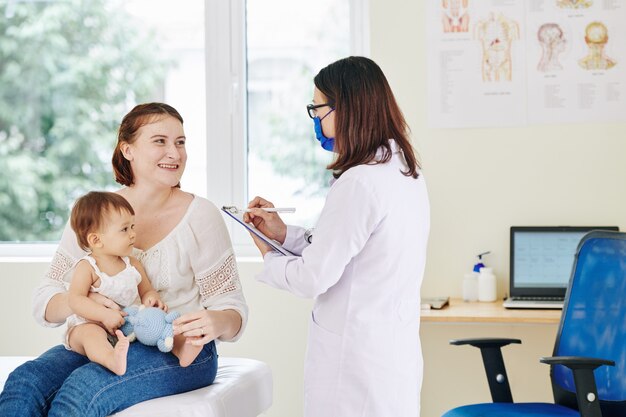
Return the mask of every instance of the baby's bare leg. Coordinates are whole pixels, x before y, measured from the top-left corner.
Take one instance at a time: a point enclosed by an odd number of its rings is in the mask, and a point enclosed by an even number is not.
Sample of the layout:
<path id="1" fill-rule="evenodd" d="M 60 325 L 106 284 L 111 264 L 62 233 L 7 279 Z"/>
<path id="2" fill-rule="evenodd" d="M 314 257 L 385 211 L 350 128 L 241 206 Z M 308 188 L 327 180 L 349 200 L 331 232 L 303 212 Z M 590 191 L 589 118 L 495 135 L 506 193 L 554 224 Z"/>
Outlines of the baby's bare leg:
<path id="1" fill-rule="evenodd" d="M 172 353 L 179 359 L 179 363 L 181 367 L 186 367 L 190 365 L 195 359 L 203 348 L 203 345 L 197 346 L 191 344 L 186 342 L 186 338 L 182 335 L 175 335 L 174 338 L 174 343 Z"/>
<path id="2" fill-rule="evenodd" d="M 127 358 L 127 354 L 130 342 L 120 330 L 116 331 L 118 342 L 114 348 L 107 339 L 107 333 L 103 328 L 93 323 L 86 323 L 77 326 L 71 330 L 69 337 L 69 343 L 71 348 L 76 352 L 86 356 L 92 361 L 97 363 L 105 367 L 118 375 L 122 375 L 126 372 Z"/>

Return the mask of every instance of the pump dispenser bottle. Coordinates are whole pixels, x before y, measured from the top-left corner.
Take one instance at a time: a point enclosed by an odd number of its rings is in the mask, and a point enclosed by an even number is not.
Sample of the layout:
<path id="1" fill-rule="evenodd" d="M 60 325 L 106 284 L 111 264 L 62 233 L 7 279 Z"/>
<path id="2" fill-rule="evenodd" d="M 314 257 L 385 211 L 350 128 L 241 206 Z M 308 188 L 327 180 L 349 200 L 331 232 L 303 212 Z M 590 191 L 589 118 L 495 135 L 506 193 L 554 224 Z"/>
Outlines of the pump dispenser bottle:
<path id="1" fill-rule="evenodd" d="M 479 262 L 474 268 L 475 271 L 477 266 L 479 270 L 478 281 L 478 301 L 485 302 L 494 302 L 497 298 L 496 278 L 491 267 L 486 267 L 480 260 L 482 260 L 482 256 L 487 254 L 491 252 L 486 252 L 479 255 L 478 254 Z"/>
<path id="2" fill-rule="evenodd" d="M 468 273 L 464 275 L 462 292 L 464 301 L 473 302 L 477 301 L 479 298 L 479 284 L 478 280 L 480 269 L 485 266 L 482 261 L 482 256 L 483 256 L 491 252 L 484 252 L 477 255 L 478 261 L 474 266 L 472 272 Z"/>
<path id="3" fill-rule="evenodd" d="M 478 274 L 474 272 L 470 272 L 465 274 L 463 280 L 462 295 L 463 293 L 463 300 L 469 302 L 474 302 L 478 300 Z"/>

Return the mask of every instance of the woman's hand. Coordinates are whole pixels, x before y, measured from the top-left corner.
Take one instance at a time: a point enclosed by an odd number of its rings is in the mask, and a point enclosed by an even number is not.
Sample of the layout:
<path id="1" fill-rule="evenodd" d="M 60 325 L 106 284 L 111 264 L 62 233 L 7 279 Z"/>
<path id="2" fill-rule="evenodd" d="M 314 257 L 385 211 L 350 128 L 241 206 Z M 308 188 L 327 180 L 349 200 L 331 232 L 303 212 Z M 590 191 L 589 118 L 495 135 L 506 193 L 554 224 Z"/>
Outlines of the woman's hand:
<path id="1" fill-rule="evenodd" d="M 248 207 L 252 211 L 243 215 L 244 222 L 251 223 L 264 234 L 270 238 L 275 240 L 282 244 L 285 240 L 286 236 L 287 228 L 285 224 L 277 213 L 268 213 L 261 208 L 272 208 L 275 206 L 270 202 L 257 196 L 249 203 Z M 263 254 L 272 249 L 253 235 L 255 243 L 259 248 Z"/>
<path id="2" fill-rule="evenodd" d="M 241 326 L 241 316 L 234 310 L 217 311 L 211 310 L 202 310 L 194 312 L 187 313 L 174 320 L 173 325 L 174 335 L 181 334 L 187 338 L 186 342 L 196 346 L 200 346 L 208 343 L 222 336 L 230 338 L 237 334 Z"/>
<path id="3" fill-rule="evenodd" d="M 88 297 L 91 300 L 110 309 L 120 311 L 121 307 L 116 303 L 112 300 L 105 296 L 98 293 L 93 292 L 89 292 Z M 126 315 L 125 311 L 123 315 Z"/>

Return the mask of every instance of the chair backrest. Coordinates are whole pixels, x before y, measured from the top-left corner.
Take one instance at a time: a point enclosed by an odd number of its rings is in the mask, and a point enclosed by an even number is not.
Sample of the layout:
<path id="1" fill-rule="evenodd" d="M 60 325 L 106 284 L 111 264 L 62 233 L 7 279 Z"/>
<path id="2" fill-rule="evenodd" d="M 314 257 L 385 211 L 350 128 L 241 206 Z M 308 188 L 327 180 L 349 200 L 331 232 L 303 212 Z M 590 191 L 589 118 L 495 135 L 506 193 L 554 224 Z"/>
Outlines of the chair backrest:
<path id="1" fill-rule="evenodd" d="M 554 351 L 554 356 L 580 356 L 613 360 L 617 364 L 613 367 L 603 365 L 594 371 L 603 417 L 626 416 L 626 233 L 593 231 L 583 237 L 578 247 L 573 269 L 568 288 Z M 552 386 L 556 403 L 577 409 L 573 376 L 570 370 L 560 365 L 555 365 L 551 371 Z"/>

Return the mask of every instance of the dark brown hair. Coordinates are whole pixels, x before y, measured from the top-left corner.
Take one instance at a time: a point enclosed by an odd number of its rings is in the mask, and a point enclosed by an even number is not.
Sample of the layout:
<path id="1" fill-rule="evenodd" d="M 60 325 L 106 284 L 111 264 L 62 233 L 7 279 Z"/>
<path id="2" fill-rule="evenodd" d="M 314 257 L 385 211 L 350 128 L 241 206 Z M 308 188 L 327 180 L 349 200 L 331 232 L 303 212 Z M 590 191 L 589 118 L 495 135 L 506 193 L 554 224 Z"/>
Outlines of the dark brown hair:
<path id="1" fill-rule="evenodd" d="M 123 118 L 118 131 L 118 140 L 112 158 L 112 163 L 116 182 L 126 186 L 131 186 L 134 182 L 134 178 L 130 163 L 124 156 L 121 150 L 122 143 L 132 143 L 136 140 L 138 130 L 143 126 L 154 122 L 166 116 L 170 116 L 176 118 L 183 125 L 183 119 L 176 109 L 169 105 L 162 103 L 153 102 L 137 105 Z M 180 187 L 179 183 L 176 187 Z"/>
<path id="2" fill-rule="evenodd" d="M 136 214 L 130 204 L 125 198 L 118 194 L 110 192 L 102 192 L 94 191 L 88 193 L 77 200 L 74 205 L 71 212 L 71 226 L 75 233 L 80 247 L 84 250 L 88 250 L 89 246 L 87 238 L 90 233 L 100 230 L 105 223 L 105 216 L 114 211 L 122 212 L 126 211 L 133 215 Z"/>
<path id="3" fill-rule="evenodd" d="M 333 176 L 337 178 L 348 169 L 358 165 L 370 163 L 376 164 L 388 162 L 393 154 L 388 139 L 394 139 L 402 151 L 408 167 L 407 171 L 401 171 L 405 175 L 417 178 L 420 167 L 416 154 L 409 140 L 409 129 L 386 78 L 378 65 L 370 59 L 365 57 L 351 56 L 335 62 L 320 70 L 313 80 L 318 90 L 325 95 L 335 110 L 335 137 L 334 150 L 337 158 L 326 168 L 334 170 Z M 376 153 L 380 146 L 384 148 L 382 158 L 376 161 Z"/>

